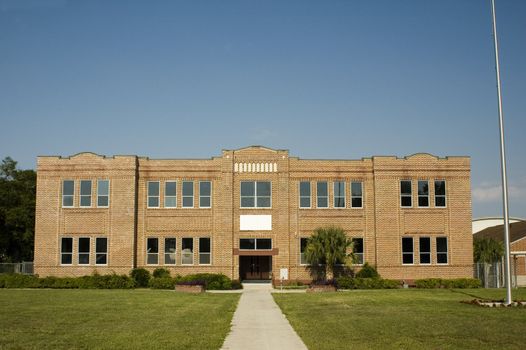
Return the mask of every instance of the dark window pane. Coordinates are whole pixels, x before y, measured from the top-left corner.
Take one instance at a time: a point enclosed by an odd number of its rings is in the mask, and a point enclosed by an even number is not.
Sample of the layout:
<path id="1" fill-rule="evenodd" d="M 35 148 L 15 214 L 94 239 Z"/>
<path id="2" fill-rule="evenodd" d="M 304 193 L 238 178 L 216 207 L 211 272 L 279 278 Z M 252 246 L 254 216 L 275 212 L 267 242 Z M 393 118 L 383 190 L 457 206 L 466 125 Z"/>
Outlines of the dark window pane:
<path id="1" fill-rule="evenodd" d="M 159 182 L 148 182 L 148 196 L 159 196 Z"/>
<path id="2" fill-rule="evenodd" d="M 82 180 L 81 183 L 80 194 L 83 196 L 90 196 L 91 194 L 91 184 L 92 184 L 90 180 Z"/>
<path id="3" fill-rule="evenodd" d="M 254 250 L 255 248 L 255 239 L 240 239 L 240 249 Z"/>
<path id="4" fill-rule="evenodd" d="M 435 197 L 435 206 L 438 207 L 445 207 L 446 204 L 445 197 Z"/>
<path id="5" fill-rule="evenodd" d="M 147 264 L 158 264 L 158 255 L 156 254 L 148 254 L 147 257 Z"/>
<path id="6" fill-rule="evenodd" d="M 200 254 L 199 257 L 199 264 L 210 264 L 211 262 L 211 254 L 207 253 L 203 254 Z"/>
<path id="7" fill-rule="evenodd" d="M 271 186 L 270 182 L 257 182 L 257 196 L 270 196 L 271 194 Z"/>
<path id="8" fill-rule="evenodd" d="M 73 239 L 71 238 L 62 238 L 61 243 L 61 249 L 62 253 L 72 253 L 73 243 Z"/>
<path id="9" fill-rule="evenodd" d="M 425 207 L 429 206 L 429 198 L 427 197 L 423 197 L 419 196 L 418 201 L 418 205 L 421 207 Z"/>
<path id="10" fill-rule="evenodd" d="M 356 196 L 361 197 L 362 195 L 362 183 L 360 182 L 352 182 L 351 185 L 351 192 L 352 196 Z"/>
<path id="11" fill-rule="evenodd" d="M 193 238 L 183 238 L 182 241 L 182 248 L 183 250 L 187 250 L 191 252 L 193 252 Z"/>
<path id="12" fill-rule="evenodd" d="M 308 238 L 300 238 L 300 251 L 301 253 L 305 252 L 306 247 L 308 243 Z"/>
<path id="13" fill-rule="evenodd" d="M 337 197 L 334 198 L 335 204 L 334 206 L 337 208 L 344 208 L 345 206 L 345 199 L 343 198 L 335 198 Z"/>
<path id="14" fill-rule="evenodd" d="M 317 185 L 317 196 L 326 196 L 328 195 L 327 186 L 327 182 L 318 182 Z"/>
<path id="15" fill-rule="evenodd" d="M 421 253 L 420 256 L 420 263 L 423 264 L 429 264 L 431 262 L 430 259 L 430 254 L 428 253 Z"/>
<path id="16" fill-rule="evenodd" d="M 210 196 L 211 192 L 211 182 L 205 181 L 201 182 L 200 183 L 200 195 L 203 196 Z"/>
<path id="17" fill-rule="evenodd" d="M 241 196 L 254 196 L 255 194 L 255 183 L 253 182 L 241 182 Z"/>
<path id="18" fill-rule="evenodd" d="M 107 238 L 96 238 L 96 252 L 99 253 L 106 253 L 107 251 Z"/>
<path id="19" fill-rule="evenodd" d="M 241 198 L 241 207 L 254 207 L 255 205 L 255 201 L 254 197 L 243 197 L 245 198 Z"/>
<path id="20" fill-rule="evenodd" d="M 193 181 L 186 181 L 184 182 L 183 183 L 183 196 L 193 196 Z"/>
<path id="21" fill-rule="evenodd" d="M 267 239 L 259 238 L 261 239 L 257 239 L 256 242 L 257 244 L 256 249 L 261 250 L 268 250 L 272 249 L 272 243 L 271 239 Z"/>
<path id="22" fill-rule="evenodd" d="M 411 194 L 411 181 L 407 181 L 403 180 L 405 181 L 401 181 L 401 194 Z"/>
<path id="23" fill-rule="evenodd" d="M 174 253 L 176 250 L 176 238 L 165 238 L 165 253 Z"/>
<path id="24" fill-rule="evenodd" d="M 352 207 L 358 208 L 362 207 L 362 198 L 352 198 Z"/>
<path id="25" fill-rule="evenodd" d="M 96 264 L 100 264 L 103 265 L 107 264 L 107 254 L 96 254 Z"/>
<path id="26" fill-rule="evenodd" d="M 79 245 L 78 249 L 80 253 L 86 253 L 90 251 L 90 238 L 79 238 Z"/>
<path id="27" fill-rule="evenodd" d="M 98 196 L 97 205 L 97 206 L 102 207 L 108 206 L 109 204 L 109 197 L 107 196 Z"/>
<path id="28" fill-rule="evenodd" d="M 321 208 L 325 208 L 328 207 L 328 199 L 325 197 L 318 197 L 317 206 L 317 207 Z"/>
<path id="29" fill-rule="evenodd" d="M 337 181 L 339 182 L 334 182 L 334 195 L 337 196 L 344 197 L 345 195 L 345 182 Z"/>
<path id="30" fill-rule="evenodd" d="M 271 201 L 269 197 L 258 197 L 257 200 L 257 207 L 263 208 L 267 208 L 271 206 Z"/>
<path id="31" fill-rule="evenodd" d="M 419 248 L 420 252 L 430 252 L 430 238 L 428 237 L 421 237 L 419 241 Z"/>
<path id="32" fill-rule="evenodd" d="M 413 252 L 413 240 L 412 238 L 404 237 L 406 238 L 402 238 L 402 249 L 404 253 Z"/>
<path id="33" fill-rule="evenodd" d="M 435 195 L 445 195 L 445 181 L 435 181 Z"/>
<path id="34" fill-rule="evenodd" d="M 176 183 L 175 181 L 165 182 L 165 196 L 176 196 Z"/>
<path id="35" fill-rule="evenodd" d="M 305 208 L 309 208 L 311 204 L 310 203 L 310 197 L 304 197 L 300 198 L 300 207 Z"/>
<path id="36" fill-rule="evenodd" d="M 353 245 L 353 252 L 356 253 L 362 253 L 364 252 L 363 247 L 363 239 L 361 238 L 354 238 L 352 239 Z"/>
<path id="37" fill-rule="evenodd" d="M 428 181 L 418 181 L 418 194 L 421 195 L 428 195 L 429 193 L 429 188 Z"/>
<path id="38" fill-rule="evenodd" d="M 401 205 L 404 207 L 408 207 L 412 206 L 412 202 L 411 197 L 402 197 L 401 200 Z"/>
<path id="39" fill-rule="evenodd" d="M 193 207 L 193 197 L 183 197 L 183 207 Z"/>
<path id="40" fill-rule="evenodd" d="M 61 264 L 72 264 L 72 254 L 70 253 L 66 254 L 62 254 L 61 257 Z"/>
<path id="41" fill-rule="evenodd" d="M 147 241 L 147 252 L 150 253 L 158 253 L 158 239 L 156 238 L 148 238 Z"/>
<path id="42" fill-rule="evenodd" d="M 203 207 L 209 207 L 211 206 L 210 202 L 210 197 L 200 197 L 200 206 Z"/>
<path id="43" fill-rule="evenodd" d="M 447 252 L 447 238 L 445 237 L 437 237 L 436 241 L 437 245 L 437 251 L 442 252 Z"/>
<path id="44" fill-rule="evenodd" d="M 98 180 L 97 188 L 98 194 L 98 195 L 102 196 L 106 196 L 109 195 L 109 180 Z"/>
<path id="45" fill-rule="evenodd" d="M 148 200 L 148 206 L 151 207 L 158 207 L 159 205 L 159 198 L 157 197 L 149 197 Z"/>
<path id="46" fill-rule="evenodd" d="M 406 264 L 412 264 L 413 262 L 413 255 L 411 254 L 403 254 L 403 263 Z"/>
<path id="47" fill-rule="evenodd" d="M 199 238 L 199 251 L 202 253 L 209 253 L 211 252 L 210 245 L 210 238 Z"/>
<path id="48" fill-rule="evenodd" d="M 72 180 L 64 180 L 63 183 L 63 195 L 73 195 L 74 193 L 74 181 Z"/>
<path id="49" fill-rule="evenodd" d="M 300 182 L 300 196 L 310 196 L 310 182 Z"/>

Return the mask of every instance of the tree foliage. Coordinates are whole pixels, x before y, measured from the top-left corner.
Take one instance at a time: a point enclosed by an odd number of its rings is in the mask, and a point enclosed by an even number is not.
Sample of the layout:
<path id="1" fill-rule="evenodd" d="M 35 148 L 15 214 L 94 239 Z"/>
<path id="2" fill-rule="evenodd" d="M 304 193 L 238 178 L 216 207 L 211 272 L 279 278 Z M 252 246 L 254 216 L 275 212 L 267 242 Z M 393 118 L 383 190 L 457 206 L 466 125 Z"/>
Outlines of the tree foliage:
<path id="1" fill-rule="evenodd" d="M 499 261 L 503 257 L 504 253 L 504 247 L 503 243 L 494 239 L 490 238 L 485 238 L 481 239 L 477 239 L 473 241 L 474 247 L 473 251 L 475 262 L 482 263 L 486 263 L 490 264 Z"/>
<path id="2" fill-rule="evenodd" d="M 29 261 L 33 260 L 36 184 L 36 174 L 34 170 L 19 170 L 17 167 L 17 162 L 7 156 L 0 165 L 0 262 L 10 262 Z"/>
<path id="3" fill-rule="evenodd" d="M 324 274 L 327 279 L 332 279 L 334 275 L 334 269 L 337 264 L 345 264 L 349 259 L 353 260 L 353 253 L 348 253 L 348 251 L 352 251 L 352 240 L 348 238 L 343 229 L 335 227 L 330 227 L 326 228 L 317 228 L 314 233 L 308 240 L 305 252 L 306 261 L 314 268 L 321 264 L 324 268 Z"/>

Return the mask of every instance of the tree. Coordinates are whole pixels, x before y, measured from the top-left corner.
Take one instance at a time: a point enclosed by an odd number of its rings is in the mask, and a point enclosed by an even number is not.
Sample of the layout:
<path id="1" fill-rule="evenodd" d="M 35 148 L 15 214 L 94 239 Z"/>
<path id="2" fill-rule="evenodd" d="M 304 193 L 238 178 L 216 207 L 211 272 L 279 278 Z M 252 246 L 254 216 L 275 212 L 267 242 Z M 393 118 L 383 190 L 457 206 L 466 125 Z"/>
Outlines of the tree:
<path id="1" fill-rule="evenodd" d="M 35 208 L 36 184 L 36 173 L 32 170 L 21 170 L 17 169 L 17 162 L 7 156 L 0 165 L 0 262 L 4 262 L 25 261 L 33 259 Z"/>
<path id="2" fill-rule="evenodd" d="M 308 240 L 305 252 L 305 256 L 312 269 L 314 270 L 320 265 L 322 266 L 325 278 L 331 280 L 334 276 L 335 266 L 338 264 L 345 264 L 349 259 L 353 260 L 354 256 L 352 252 L 352 248 L 353 244 L 351 239 L 347 237 L 343 229 L 335 227 L 329 227 L 327 228 L 319 228 L 315 230 L 315 232 Z M 351 250 L 351 254 L 347 252 Z"/>
<path id="3" fill-rule="evenodd" d="M 504 254 L 504 247 L 503 243 L 494 239 L 490 238 L 484 238 L 480 239 L 476 239 L 473 243 L 474 247 L 473 251 L 474 255 L 474 261 L 478 263 L 482 263 L 484 268 L 484 287 L 487 288 L 488 287 L 489 271 L 491 264 L 495 263 L 501 260 Z"/>

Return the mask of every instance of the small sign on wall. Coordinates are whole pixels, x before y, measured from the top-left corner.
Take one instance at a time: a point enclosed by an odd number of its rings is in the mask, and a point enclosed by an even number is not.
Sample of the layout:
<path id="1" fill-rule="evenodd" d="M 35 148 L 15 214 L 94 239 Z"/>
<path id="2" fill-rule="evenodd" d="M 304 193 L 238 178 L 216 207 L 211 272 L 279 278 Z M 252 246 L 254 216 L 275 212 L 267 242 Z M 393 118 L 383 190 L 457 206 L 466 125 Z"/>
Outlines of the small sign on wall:
<path id="1" fill-rule="evenodd" d="M 240 215 L 240 230 L 243 231 L 247 230 L 262 231 L 268 231 L 272 230 L 272 215 Z"/>
<path id="2" fill-rule="evenodd" d="M 280 271 L 280 280 L 288 280 L 288 268 L 281 268 Z"/>

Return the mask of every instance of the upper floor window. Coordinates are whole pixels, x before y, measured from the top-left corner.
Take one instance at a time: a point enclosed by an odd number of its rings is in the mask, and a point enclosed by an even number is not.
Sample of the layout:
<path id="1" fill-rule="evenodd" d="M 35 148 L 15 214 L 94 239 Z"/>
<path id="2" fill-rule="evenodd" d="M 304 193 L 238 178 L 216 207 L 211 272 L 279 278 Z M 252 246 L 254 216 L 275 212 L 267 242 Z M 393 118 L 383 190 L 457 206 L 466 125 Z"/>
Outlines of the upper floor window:
<path id="1" fill-rule="evenodd" d="M 402 263 L 405 264 L 413 264 L 413 255 L 414 251 L 413 244 L 413 238 L 411 237 L 403 237 L 402 240 Z"/>
<path id="2" fill-rule="evenodd" d="M 364 251 L 363 238 L 352 238 L 353 248 L 353 252 L 355 259 L 354 263 L 359 264 L 363 264 L 364 262 Z"/>
<path id="3" fill-rule="evenodd" d="M 261 181 L 252 182 L 243 181 L 241 184 L 241 208 L 271 208 L 271 182 L 267 182 Z"/>
<path id="4" fill-rule="evenodd" d="M 448 262 L 448 246 L 447 237 L 436 237 L 436 255 L 437 263 L 440 264 L 447 264 Z"/>
<path id="5" fill-rule="evenodd" d="M 73 207 L 74 205 L 74 180 L 64 180 L 62 184 L 62 207 Z"/>
<path id="6" fill-rule="evenodd" d="M 328 208 L 328 183 L 326 182 L 317 182 L 317 208 Z"/>
<path id="7" fill-rule="evenodd" d="M 194 182 L 192 181 L 183 181 L 182 186 L 182 207 L 185 208 L 193 208 L 194 206 Z"/>
<path id="8" fill-rule="evenodd" d="M 71 265 L 72 263 L 73 249 L 73 238 L 69 237 L 63 237 L 61 240 L 61 264 L 64 265 Z"/>
<path id="9" fill-rule="evenodd" d="M 446 207 L 446 182 L 443 180 L 435 180 L 435 207 Z"/>
<path id="10" fill-rule="evenodd" d="M 80 183 L 80 206 L 83 207 L 91 207 L 92 185 L 92 181 L 90 180 L 81 180 Z"/>
<path id="11" fill-rule="evenodd" d="M 147 182 L 148 194 L 148 203 L 147 203 L 149 208 L 159 208 L 159 188 L 160 186 L 159 181 L 149 181 Z"/>
<path id="12" fill-rule="evenodd" d="M 345 208 L 345 182 L 341 181 L 335 181 L 333 185 L 334 195 L 334 208 Z"/>
<path id="13" fill-rule="evenodd" d="M 97 207 L 109 207 L 109 180 L 98 180 L 97 183 Z"/>
<path id="14" fill-rule="evenodd" d="M 164 201 L 164 207 L 167 208 L 175 208 L 176 206 L 176 197 L 177 185 L 176 181 L 167 181 L 165 182 Z"/>
<path id="15" fill-rule="evenodd" d="M 431 241 L 429 237 L 420 237 L 419 240 L 419 246 L 420 264 L 430 264 L 431 262 Z"/>
<path id="16" fill-rule="evenodd" d="M 412 207 L 412 181 L 410 180 L 402 180 L 400 183 L 400 189 L 401 207 Z"/>
<path id="17" fill-rule="evenodd" d="M 210 238 L 206 237 L 204 238 L 199 238 L 199 264 L 202 265 L 207 265 L 211 264 L 211 249 Z"/>
<path id="18" fill-rule="evenodd" d="M 420 180 L 422 181 L 418 181 L 418 206 L 421 207 L 428 207 L 429 205 L 429 182 L 426 180 Z"/>
<path id="19" fill-rule="evenodd" d="M 310 182 L 306 181 L 304 182 L 300 182 L 299 187 L 299 207 L 302 208 L 310 208 L 311 206 L 311 186 Z"/>
<path id="20" fill-rule="evenodd" d="M 199 207 L 202 208 L 210 208 L 211 206 L 211 198 L 212 188 L 211 190 L 212 185 L 210 181 L 200 181 L 199 186 Z"/>
<path id="21" fill-rule="evenodd" d="M 305 238 L 300 238 L 300 264 L 303 265 L 307 265 L 308 263 L 307 261 L 305 251 L 306 253 L 306 248 L 308 244 L 308 239 L 310 238 L 303 237 Z"/>
<path id="22" fill-rule="evenodd" d="M 351 185 L 351 207 L 354 208 L 362 208 L 363 206 L 363 197 L 362 186 L 362 182 L 352 182 Z"/>

